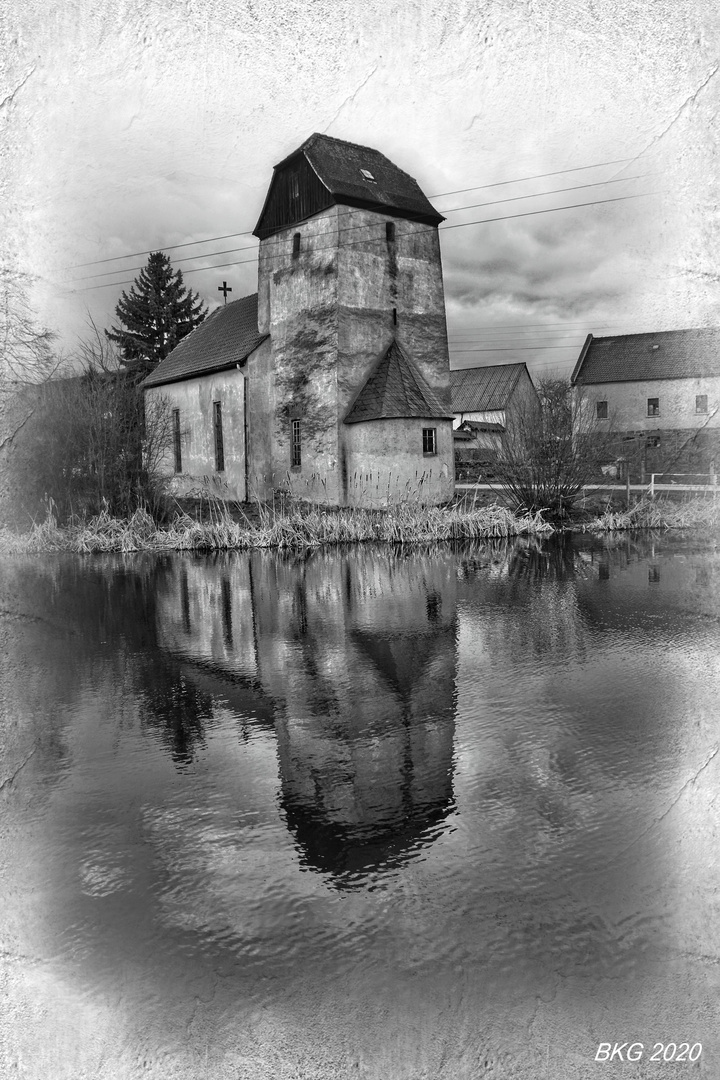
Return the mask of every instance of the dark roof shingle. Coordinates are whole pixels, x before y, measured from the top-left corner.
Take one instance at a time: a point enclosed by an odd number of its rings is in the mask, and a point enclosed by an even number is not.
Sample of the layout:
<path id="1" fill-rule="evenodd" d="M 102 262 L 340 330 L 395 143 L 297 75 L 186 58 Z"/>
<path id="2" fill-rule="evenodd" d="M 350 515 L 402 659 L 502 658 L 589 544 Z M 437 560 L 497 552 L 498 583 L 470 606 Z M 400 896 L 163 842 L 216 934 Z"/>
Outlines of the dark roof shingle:
<path id="1" fill-rule="evenodd" d="M 720 328 L 708 328 L 646 333 L 597 338 L 589 335 L 572 376 L 572 382 L 581 384 L 720 376 Z"/>
<path id="2" fill-rule="evenodd" d="M 394 340 L 374 368 L 352 404 L 344 422 L 350 423 L 389 418 L 451 418 L 451 414 L 443 405 L 436 393 L 427 383 L 415 365 Z"/>
<path id="3" fill-rule="evenodd" d="M 397 211 L 401 214 L 426 223 L 438 224 L 445 219 L 431 204 L 414 178 L 397 166 L 378 150 L 315 132 L 295 151 L 275 167 L 276 172 L 301 152 L 336 202 L 341 204 L 370 205 L 380 211 Z M 372 179 L 364 178 L 362 169 L 371 174 Z"/>
<path id="4" fill-rule="evenodd" d="M 252 294 L 217 309 L 178 344 L 144 381 L 143 387 L 151 387 L 196 376 L 231 367 L 243 360 L 269 336 L 258 332 L 257 294 Z"/>
<path id="5" fill-rule="evenodd" d="M 527 369 L 524 363 L 509 364 L 458 369 L 450 371 L 450 387 L 453 413 L 480 412 L 506 409 L 510 397 L 523 373 Z"/>

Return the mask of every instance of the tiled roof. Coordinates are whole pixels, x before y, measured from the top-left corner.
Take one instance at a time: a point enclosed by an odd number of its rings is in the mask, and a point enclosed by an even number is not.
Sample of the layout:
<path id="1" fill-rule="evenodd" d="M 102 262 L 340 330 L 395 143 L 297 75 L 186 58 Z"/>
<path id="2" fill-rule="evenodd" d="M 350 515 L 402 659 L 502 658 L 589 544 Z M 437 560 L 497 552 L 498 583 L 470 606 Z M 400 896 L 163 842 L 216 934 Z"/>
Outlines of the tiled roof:
<path id="1" fill-rule="evenodd" d="M 370 374 L 366 382 L 358 394 L 345 419 L 345 423 L 350 423 L 389 418 L 451 418 L 450 413 L 424 379 L 417 368 L 401 349 L 397 342 L 393 341 Z"/>
<path id="2" fill-rule="evenodd" d="M 302 152 L 319 178 L 338 203 L 363 204 L 376 204 L 378 210 L 400 211 L 419 220 L 437 224 L 444 220 L 427 199 L 416 180 L 375 149 L 316 133 L 309 137 L 291 157 Z M 373 179 L 365 179 L 361 170 L 369 172 Z M 280 169 L 284 162 L 275 167 Z"/>
<path id="3" fill-rule="evenodd" d="M 708 328 L 646 333 L 598 338 L 588 335 L 572 377 L 573 382 L 584 384 L 630 381 L 720 376 L 720 328 Z"/>
<path id="4" fill-rule="evenodd" d="M 452 408 L 454 413 L 479 412 L 506 409 L 509 399 L 524 371 L 528 372 L 524 363 L 476 367 L 450 371 L 450 384 Z"/>
<path id="5" fill-rule="evenodd" d="M 217 309 L 178 344 L 144 381 L 143 386 L 148 387 L 160 385 L 231 367 L 247 357 L 269 335 L 258 333 L 257 294 L 252 294 Z"/>

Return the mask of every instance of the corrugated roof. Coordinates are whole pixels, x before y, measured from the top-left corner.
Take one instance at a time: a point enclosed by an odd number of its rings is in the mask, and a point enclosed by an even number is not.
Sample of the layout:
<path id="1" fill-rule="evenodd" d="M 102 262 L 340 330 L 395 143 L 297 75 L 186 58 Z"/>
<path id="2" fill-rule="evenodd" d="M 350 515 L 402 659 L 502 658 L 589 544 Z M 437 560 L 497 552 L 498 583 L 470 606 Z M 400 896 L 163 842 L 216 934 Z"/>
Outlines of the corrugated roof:
<path id="1" fill-rule="evenodd" d="M 720 376 L 720 328 L 708 328 L 646 333 L 596 338 L 589 334 L 573 374 L 573 382 L 581 384 Z"/>
<path id="2" fill-rule="evenodd" d="M 452 408 L 454 413 L 479 412 L 506 409 L 509 399 L 524 371 L 528 373 L 525 363 L 495 365 L 452 370 L 450 374 L 450 384 Z"/>
<path id="3" fill-rule="evenodd" d="M 315 132 L 295 151 L 276 166 L 275 171 L 281 170 L 292 159 L 302 153 L 337 203 L 362 206 L 395 213 L 431 224 L 438 224 L 445 219 L 431 204 L 414 178 L 402 170 L 377 150 Z M 372 179 L 363 175 L 363 170 L 371 175 Z"/>
<path id="4" fill-rule="evenodd" d="M 216 310 L 178 344 L 143 382 L 144 387 L 156 386 L 231 367 L 245 359 L 268 335 L 259 333 L 257 310 L 258 297 L 256 293 L 230 303 Z"/>
<path id="5" fill-rule="evenodd" d="M 356 398 L 345 418 L 345 423 L 350 423 L 389 418 L 451 418 L 451 414 L 443 405 L 436 393 L 429 386 L 415 365 L 406 355 L 396 341 L 393 341 L 374 368 Z"/>

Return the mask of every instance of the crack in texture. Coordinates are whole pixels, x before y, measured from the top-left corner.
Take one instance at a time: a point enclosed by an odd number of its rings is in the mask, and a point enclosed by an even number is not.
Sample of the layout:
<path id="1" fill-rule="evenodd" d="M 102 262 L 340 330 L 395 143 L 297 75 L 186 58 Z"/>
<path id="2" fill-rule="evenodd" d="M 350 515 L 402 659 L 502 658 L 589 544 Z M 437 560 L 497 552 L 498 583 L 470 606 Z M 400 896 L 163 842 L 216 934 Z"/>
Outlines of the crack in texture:
<path id="1" fill-rule="evenodd" d="M 0 109 L 1 109 L 12 104 L 16 95 L 27 82 L 34 73 L 37 67 L 33 66 L 27 73 L 17 86 L 0 102 Z"/>
<path id="2" fill-rule="evenodd" d="M 720 751 L 720 746 L 716 746 L 697 770 L 682 786 L 675 797 L 660 816 L 652 821 L 649 825 L 624 848 L 613 856 L 613 861 L 624 854 L 632 848 L 644 837 L 665 819 L 678 802 L 689 785 L 694 783 L 717 755 Z M 612 864 L 607 864 L 601 869 L 605 869 Z"/>
<path id="3" fill-rule="evenodd" d="M 7 786 L 11 786 L 18 775 L 37 751 L 37 747 L 35 744 L 33 748 L 12 774 L 5 778 L 0 785 L 0 792 Z"/>
<path id="4" fill-rule="evenodd" d="M 328 123 L 323 130 L 323 134 L 327 133 L 342 111 L 347 105 L 353 102 L 357 95 L 367 84 L 377 70 L 379 65 L 376 61 L 374 66 L 352 94 L 345 98 L 338 108 L 335 114 Z"/>

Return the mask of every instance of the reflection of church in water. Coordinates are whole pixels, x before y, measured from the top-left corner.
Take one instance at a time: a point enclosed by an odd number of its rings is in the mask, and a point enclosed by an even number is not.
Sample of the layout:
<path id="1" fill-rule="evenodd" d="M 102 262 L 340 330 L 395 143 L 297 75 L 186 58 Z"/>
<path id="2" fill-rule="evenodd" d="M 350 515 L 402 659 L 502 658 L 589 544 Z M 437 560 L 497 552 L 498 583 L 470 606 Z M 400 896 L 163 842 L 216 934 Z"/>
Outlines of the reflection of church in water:
<path id="1" fill-rule="evenodd" d="M 276 734 L 284 815 L 306 864 L 344 877 L 389 866 L 430 842 L 453 807 L 452 783 L 456 662 L 455 568 L 452 559 L 367 550 L 350 555 L 318 553 L 296 560 L 266 552 L 231 555 L 213 562 L 179 558 L 161 583 L 157 597 L 158 643 L 162 649 L 190 658 L 204 687 L 235 709 L 272 724 Z"/>

